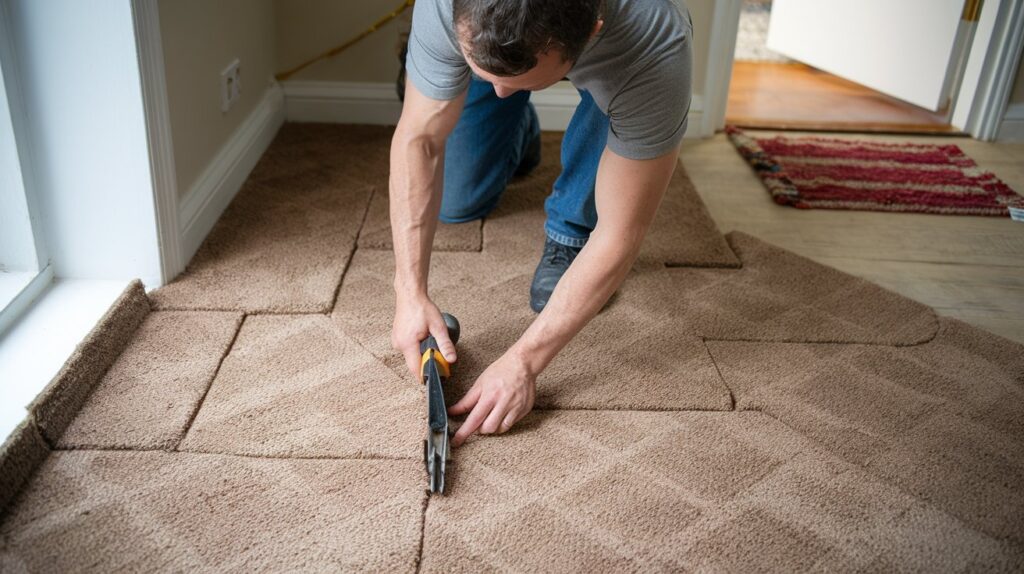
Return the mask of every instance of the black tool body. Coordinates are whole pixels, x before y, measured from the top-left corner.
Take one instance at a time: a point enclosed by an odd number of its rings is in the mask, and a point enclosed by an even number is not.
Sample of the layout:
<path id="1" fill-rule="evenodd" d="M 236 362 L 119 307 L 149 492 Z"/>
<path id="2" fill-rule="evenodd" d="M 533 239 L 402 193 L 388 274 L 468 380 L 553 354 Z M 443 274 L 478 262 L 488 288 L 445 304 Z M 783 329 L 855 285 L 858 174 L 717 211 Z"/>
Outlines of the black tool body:
<path id="1" fill-rule="evenodd" d="M 447 408 L 444 400 L 443 385 L 450 375 L 450 366 L 441 354 L 436 340 L 432 335 L 420 342 L 421 362 L 421 372 L 426 388 L 428 407 L 428 428 L 427 437 L 424 443 L 424 462 L 429 477 L 431 493 L 444 493 L 444 479 L 446 462 L 450 459 L 450 436 L 448 426 Z M 442 316 L 448 330 L 449 338 L 456 344 L 460 334 L 460 325 L 455 317 L 444 312 Z"/>

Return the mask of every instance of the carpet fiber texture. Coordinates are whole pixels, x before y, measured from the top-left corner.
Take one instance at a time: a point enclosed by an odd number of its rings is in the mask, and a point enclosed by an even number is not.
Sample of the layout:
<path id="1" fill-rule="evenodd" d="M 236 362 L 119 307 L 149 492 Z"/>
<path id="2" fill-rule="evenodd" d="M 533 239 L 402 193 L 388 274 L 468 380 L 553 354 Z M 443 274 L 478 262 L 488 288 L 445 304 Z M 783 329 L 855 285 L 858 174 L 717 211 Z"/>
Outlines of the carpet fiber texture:
<path id="1" fill-rule="evenodd" d="M 448 496 L 427 497 L 422 460 L 426 397 L 388 342 L 394 301 L 382 181 L 386 181 L 388 129 L 353 126 L 286 125 L 181 279 L 148 295 L 132 283 L 33 405 L 27 418 L 0 448 L 0 571 L 550 571 L 1021 571 L 1024 562 L 1024 347 L 950 319 L 884 289 L 736 232 L 721 236 L 685 174 L 679 169 L 642 254 L 618 294 L 538 379 L 537 409 L 504 436 L 472 436 L 448 465 Z M 543 198 L 557 174 L 557 135 L 544 134 L 545 161 L 532 176 L 513 181 L 495 212 L 482 223 L 444 228 L 432 260 L 431 291 L 438 305 L 460 317 L 464 330 L 447 397 L 453 402 L 531 323 L 527 288 L 543 242 Z"/>
<path id="2" fill-rule="evenodd" d="M 1012 211 L 1024 210 L 1024 199 L 992 173 L 984 171 L 956 145 L 894 144 L 843 139 L 778 136 L 770 137 L 753 137 L 730 125 L 726 130 L 733 143 L 763 181 L 776 203 L 802 208 L 843 209 L 973 215 L 1008 216 Z"/>

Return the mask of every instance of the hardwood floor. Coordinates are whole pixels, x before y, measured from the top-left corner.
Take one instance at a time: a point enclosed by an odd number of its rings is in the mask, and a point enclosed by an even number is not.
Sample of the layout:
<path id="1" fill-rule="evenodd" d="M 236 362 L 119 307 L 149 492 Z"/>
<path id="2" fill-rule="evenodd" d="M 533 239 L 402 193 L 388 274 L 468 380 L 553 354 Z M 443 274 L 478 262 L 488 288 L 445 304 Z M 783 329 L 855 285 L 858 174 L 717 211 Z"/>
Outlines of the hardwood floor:
<path id="1" fill-rule="evenodd" d="M 948 125 L 944 113 L 933 113 L 874 91 L 860 85 L 798 63 L 745 62 L 737 60 L 734 64 L 727 108 L 726 123 L 755 128 L 824 130 L 866 132 L 950 133 L 956 131 Z"/>
<path id="2" fill-rule="evenodd" d="M 952 316 L 1024 344 L 1024 223 L 1004 218 L 823 210 L 799 210 L 774 204 L 764 186 L 722 133 L 708 140 L 686 141 L 680 158 L 722 232 L 740 230 L 830 266 L 864 278 L 936 308 L 940 314 Z M 839 137 L 895 141 L 956 143 L 981 166 L 990 170 L 1018 192 L 1024 191 L 1024 144 L 989 144 L 962 137 L 887 136 L 848 135 Z"/>

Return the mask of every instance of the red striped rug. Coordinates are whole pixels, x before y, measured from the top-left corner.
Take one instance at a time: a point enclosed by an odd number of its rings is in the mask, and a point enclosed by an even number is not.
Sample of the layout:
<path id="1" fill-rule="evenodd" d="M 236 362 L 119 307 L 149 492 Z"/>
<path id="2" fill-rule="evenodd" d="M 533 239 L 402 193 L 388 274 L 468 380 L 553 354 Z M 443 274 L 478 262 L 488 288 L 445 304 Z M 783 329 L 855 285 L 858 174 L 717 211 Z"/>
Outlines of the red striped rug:
<path id="1" fill-rule="evenodd" d="M 956 145 L 897 144 L 813 137 L 795 138 L 781 136 L 756 138 L 730 125 L 726 130 L 733 143 L 762 179 L 776 203 L 807 209 L 813 208 L 914 212 L 924 213 L 1001 216 L 1013 215 L 1015 219 L 1024 214 L 1024 199 L 991 173 L 983 170 Z"/>

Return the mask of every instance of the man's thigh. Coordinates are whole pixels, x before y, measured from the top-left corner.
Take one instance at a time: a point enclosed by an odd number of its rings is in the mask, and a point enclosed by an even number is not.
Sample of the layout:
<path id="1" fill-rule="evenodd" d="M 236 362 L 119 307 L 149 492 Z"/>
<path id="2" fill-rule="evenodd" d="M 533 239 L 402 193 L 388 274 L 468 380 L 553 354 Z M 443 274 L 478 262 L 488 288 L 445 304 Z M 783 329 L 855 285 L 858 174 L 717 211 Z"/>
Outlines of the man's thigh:
<path id="1" fill-rule="evenodd" d="M 525 133 L 529 128 L 529 92 L 518 92 L 504 99 L 496 97 L 491 84 L 474 78 L 471 82 L 464 109 L 456 126 L 447 139 L 444 172 L 444 191 L 441 209 L 441 221 L 454 223 L 479 219 L 493 209 L 520 162 L 523 152 Z"/>

